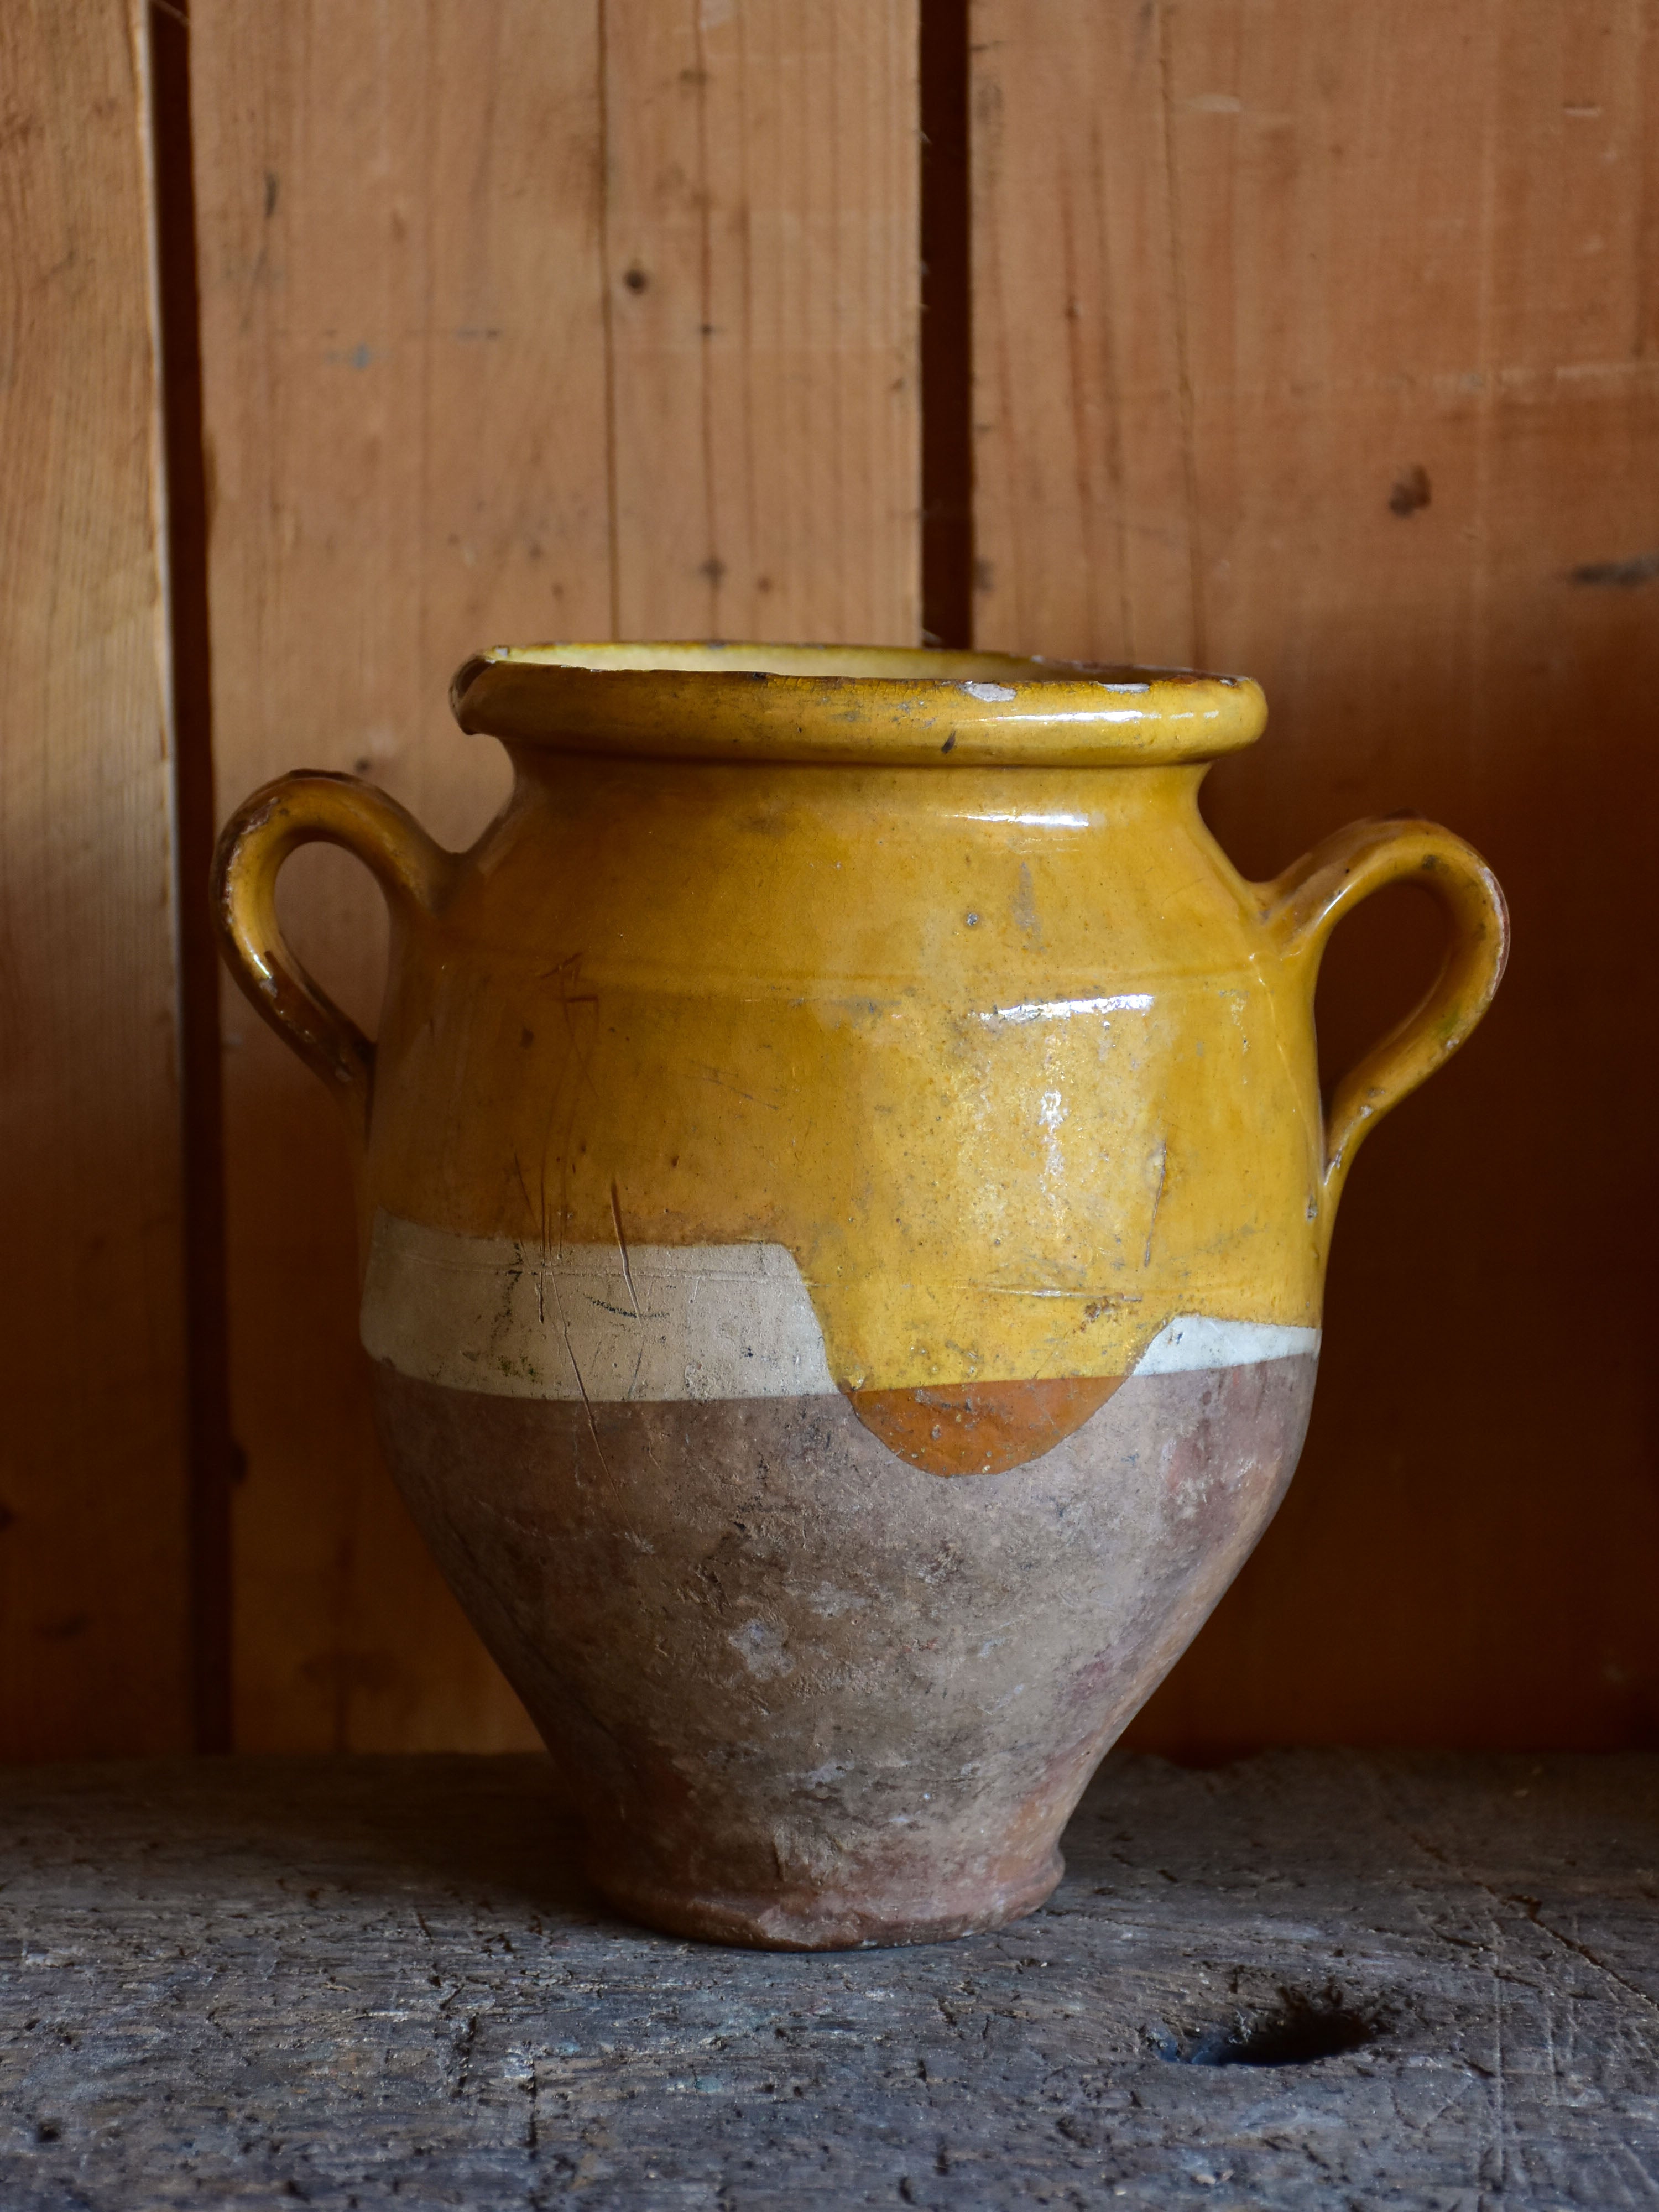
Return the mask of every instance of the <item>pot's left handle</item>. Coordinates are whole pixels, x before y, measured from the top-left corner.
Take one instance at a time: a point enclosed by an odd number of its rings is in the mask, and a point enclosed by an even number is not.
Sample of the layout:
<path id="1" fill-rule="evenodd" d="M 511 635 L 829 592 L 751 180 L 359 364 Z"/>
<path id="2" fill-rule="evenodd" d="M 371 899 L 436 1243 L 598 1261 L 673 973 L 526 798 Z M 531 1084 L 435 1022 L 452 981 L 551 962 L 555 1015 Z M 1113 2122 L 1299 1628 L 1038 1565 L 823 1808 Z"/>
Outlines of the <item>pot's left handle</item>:
<path id="1" fill-rule="evenodd" d="M 1335 926 L 1358 902 L 1390 884 L 1408 880 L 1431 893 L 1441 906 L 1449 927 L 1439 973 L 1421 1002 L 1337 1084 L 1325 1121 L 1324 1184 L 1328 1198 L 1334 1202 L 1355 1152 L 1374 1123 L 1424 1081 L 1468 1037 L 1487 1009 L 1502 978 L 1509 950 L 1508 911 L 1498 881 L 1481 855 L 1455 835 L 1428 820 L 1406 816 L 1357 822 L 1332 835 L 1272 884 L 1258 886 L 1264 919 L 1286 963 L 1301 973 L 1310 1009 L 1324 946 Z"/>
<path id="2" fill-rule="evenodd" d="M 298 771 L 278 779 L 253 794 L 228 822 L 219 839 L 212 873 L 212 900 L 226 959 L 239 985 L 258 1012 L 320 1077 L 339 1100 L 356 1135 L 367 1136 L 375 1047 L 297 960 L 283 937 L 276 910 L 276 883 L 283 861 L 300 846 L 319 842 L 337 845 L 361 860 L 379 882 L 396 923 L 416 912 L 434 913 L 453 878 L 456 861 L 390 795 L 352 776 L 322 771 Z"/>

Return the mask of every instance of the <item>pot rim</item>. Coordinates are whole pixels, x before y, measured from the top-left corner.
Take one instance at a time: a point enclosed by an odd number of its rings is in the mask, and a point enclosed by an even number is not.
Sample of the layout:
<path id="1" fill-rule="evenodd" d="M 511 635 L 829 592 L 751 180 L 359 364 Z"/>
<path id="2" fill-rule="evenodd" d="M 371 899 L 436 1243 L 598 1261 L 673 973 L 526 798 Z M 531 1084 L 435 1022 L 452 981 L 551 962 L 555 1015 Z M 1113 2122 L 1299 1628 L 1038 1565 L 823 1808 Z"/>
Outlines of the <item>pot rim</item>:
<path id="1" fill-rule="evenodd" d="M 492 648 L 465 661 L 452 684 L 451 705 L 463 730 L 556 751 L 683 760 L 859 763 L 892 766 L 1123 767 L 1206 762 L 1249 745 L 1262 732 L 1267 710 L 1261 688 L 1249 678 L 945 648 L 707 642 L 565 643 Z"/>

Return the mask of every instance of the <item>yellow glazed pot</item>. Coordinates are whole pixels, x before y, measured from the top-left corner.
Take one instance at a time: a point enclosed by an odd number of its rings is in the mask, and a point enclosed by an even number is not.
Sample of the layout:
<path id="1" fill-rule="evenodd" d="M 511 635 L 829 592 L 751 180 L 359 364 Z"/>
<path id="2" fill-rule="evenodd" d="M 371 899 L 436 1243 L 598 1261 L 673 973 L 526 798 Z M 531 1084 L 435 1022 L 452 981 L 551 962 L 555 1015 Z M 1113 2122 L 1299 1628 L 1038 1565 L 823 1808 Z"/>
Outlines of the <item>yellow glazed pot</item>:
<path id="1" fill-rule="evenodd" d="M 627 1912 L 693 1936 L 795 1948 L 917 1940 L 998 1924 L 1040 1904 L 1059 1877 L 1058 1834 L 1100 1756 L 1194 1634 L 1272 1516 L 1297 1461 L 1314 1384 L 1325 1260 L 1340 1184 L 1365 1129 L 1468 1036 L 1499 981 L 1507 939 L 1501 893 L 1480 856 L 1443 829 L 1413 818 L 1354 824 L 1268 885 L 1242 881 L 1198 813 L 1206 764 L 1259 735 L 1262 695 L 1246 680 L 912 650 L 621 646 L 491 652 L 459 672 L 457 717 L 506 744 L 517 775 L 509 802 L 469 854 L 443 852 L 384 793 L 341 775 L 291 775 L 252 798 L 221 841 L 215 890 L 229 960 L 246 994 L 337 1096 L 356 1155 L 364 1267 L 362 1328 L 391 1466 L 453 1587 L 544 1732 L 580 1806 L 596 1881 Z M 1407 877 L 1436 894 L 1449 923 L 1444 965 L 1427 999 L 1320 1105 L 1311 1000 L 1325 939 L 1358 898 Z M 392 915 L 391 976 L 372 1046 L 295 962 L 275 921 L 275 878 L 288 852 L 319 838 L 354 851 L 379 878 Z"/>

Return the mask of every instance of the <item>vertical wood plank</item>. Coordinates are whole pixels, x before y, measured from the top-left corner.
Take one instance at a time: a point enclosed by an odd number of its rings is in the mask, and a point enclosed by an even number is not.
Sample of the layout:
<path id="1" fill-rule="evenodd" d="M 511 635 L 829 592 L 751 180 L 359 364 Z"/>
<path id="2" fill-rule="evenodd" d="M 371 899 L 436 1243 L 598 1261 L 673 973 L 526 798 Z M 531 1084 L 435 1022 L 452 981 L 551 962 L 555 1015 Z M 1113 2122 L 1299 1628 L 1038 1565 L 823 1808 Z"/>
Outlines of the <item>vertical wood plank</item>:
<path id="1" fill-rule="evenodd" d="M 495 747 L 456 733 L 445 705 L 447 678 L 465 653 L 490 641 L 612 634 L 914 637 L 916 596 L 914 21 L 909 6 L 813 9 L 791 0 L 609 0 L 577 11 L 514 0 L 429 0 L 396 13 L 356 0 L 270 10 L 198 0 L 192 15 L 206 420 L 216 491 L 211 559 L 216 767 L 221 805 L 296 763 L 354 769 L 385 783 L 452 844 L 478 829 L 505 785 Z M 360 1363 L 344 1146 L 321 1091 L 230 995 L 225 1001 L 233 1390 L 249 1472 L 237 1504 L 239 1741 L 250 1747 L 483 1746 L 531 1741 L 524 1718 L 443 1590 L 376 1457 Z M 306 853 L 287 872 L 283 908 L 306 960 L 372 1029 L 385 935 L 372 893 L 337 854 Z"/>
<path id="2" fill-rule="evenodd" d="M 1042 651 L 1088 655 L 1106 637 L 1119 657 L 1155 664 L 1189 661 L 1194 619 L 1179 318 L 1156 15 L 1145 8 L 1022 5 L 1012 0 L 974 0 L 971 24 L 976 634 L 981 642 L 1041 640 Z"/>
<path id="3" fill-rule="evenodd" d="M 0 1758 L 180 1750 L 190 1743 L 181 1204 L 168 742 L 155 486 L 158 416 L 149 280 L 149 186 L 139 30 L 122 0 L 90 0 L 72 9 L 27 3 L 0 11 L 0 663 L 7 672 L 0 767 Z"/>
<path id="4" fill-rule="evenodd" d="M 605 107 L 611 189 L 605 224 L 614 376 L 617 634 L 914 643 L 920 617 L 916 26 L 914 0 L 606 0 Z"/>
<path id="5" fill-rule="evenodd" d="M 1632 1062 L 1628 951 L 1643 933 L 1640 843 L 1655 787 L 1650 700 L 1659 666 L 1651 483 L 1659 422 L 1652 252 L 1639 174 L 1656 118 L 1655 53 L 1642 9 L 1615 0 L 1373 9 L 1286 0 L 1167 0 L 1146 11 L 978 0 L 981 235 L 982 643 L 1109 656 L 1150 651 L 1141 609 L 1159 603 L 1161 649 L 1261 677 L 1273 716 L 1261 750 L 1212 777 L 1206 809 L 1240 865 L 1262 877 L 1342 819 L 1409 803 L 1465 830 L 1492 859 L 1514 903 L 1516 954 L 1494 1013 L 1473 1048 L 1374 1139 L 1346 1195 L 1330 1283 L 1324 1370 L 1304 1466 L 1278 1524 L 1138 1732 L 1141 1742 L 1206 1756 L 1280 1740 L 1595 1745 L 1651 1741 L 1659 1709 L 1659 1627 L 1638 1565 L 1659 1544 L 1645 1419 L 1644 1265 L 1630 1224 L 1651 1210 L 1653 1167 Z M 1405 974 L 1432 954 L 1413 913 L 1380 906 L 1340 933 L 1321 992 L 1322 1044 L 1338 1069 L 1405 1000 Z M 1078 326 L 1137 326 L 1152 355 L 1121 470 L 1096 469 L 1054 371 Z M 1054 243 L 1066 201 L 1101 203 L 1133 245 L 1073 282 Z M 1089 601 L 1073 579 L 1090 550 L 1110 586 Z M 1112 378 L 1094 363 L 1091 403 L 1112 416 Z M 1054 98 L 1061 79 L 1094 88 L 1096 99 Z"/>
<path id="6" fill-rule="evenodd" d="M 301 763 L 353 770 L 383 782 L 452 844 L 474 835 L 506 788 L 498 749 L 459 735 L 447 711 L 447 679 L 465 653 L 495 640 L 605 633 L 609 615 L 597 33 L 593 14 L 501 0 L 484 5 L 305 5 L 270 11 L 210 0 L 191 10 L 206 428 L 214 494 L 210 560 L 216 775 L 223 809 L 268 777 Z M 237 1741 L 246 1747 L 407 1747 L 533 1741 L 517 1706 L 442 1587 L 376 1455 L 356 1340 L 356 1264 L 344 1139 L 322 1091 L 228 988 L 224 1002 L 232 1393 L 247 1472 L 236 1504 Z M 284 879 L 284 909 L 303 956 L 372 1029 L 386 942 L 376 894 L 342 855 L 301 855 Z"/>

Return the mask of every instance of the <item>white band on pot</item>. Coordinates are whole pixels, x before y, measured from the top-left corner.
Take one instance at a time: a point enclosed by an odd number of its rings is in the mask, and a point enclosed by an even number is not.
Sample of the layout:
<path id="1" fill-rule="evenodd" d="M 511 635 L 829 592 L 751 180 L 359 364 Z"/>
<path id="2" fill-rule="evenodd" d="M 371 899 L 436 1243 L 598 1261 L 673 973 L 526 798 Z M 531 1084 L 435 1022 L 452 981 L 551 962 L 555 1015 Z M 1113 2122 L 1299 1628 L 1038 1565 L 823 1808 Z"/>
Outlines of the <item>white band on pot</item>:
<path id="1" fill-rule="evenodd" d="M 778 1243 L 696 1246 L 538 1245 L 434 1231 L 380 1212 L 375 1220 L 362 1309 L 362 1340 L 371 1357 L 415 1379 L 502 1396 L 652 1402 L 831 1395 L 836 1392 L 811 1297 L 792 1253 Z M 1145 1350 L 1133 1371 L 1140 1376 L 1236 1367 L 1318 1351 L 1318 1330 L 1186 1315 L 1171 1321 Z"/>

